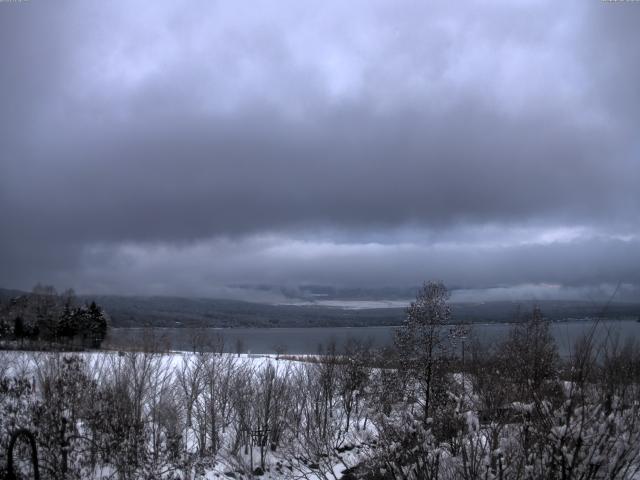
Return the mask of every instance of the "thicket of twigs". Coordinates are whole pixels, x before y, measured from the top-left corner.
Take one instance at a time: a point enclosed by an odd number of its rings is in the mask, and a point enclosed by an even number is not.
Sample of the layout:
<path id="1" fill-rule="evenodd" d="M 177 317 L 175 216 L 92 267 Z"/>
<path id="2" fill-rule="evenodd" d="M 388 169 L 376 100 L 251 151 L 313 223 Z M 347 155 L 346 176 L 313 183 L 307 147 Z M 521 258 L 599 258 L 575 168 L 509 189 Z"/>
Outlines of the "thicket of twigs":
<path id="1" fill-rule="evenodd" d="M 5 353 L 0 361 L 0 452 L 5 452 L 12 431 L 26 427 L 36 435 L 41 477 L 49 479 L 112 478 L 198 478 L 210 471 L 246 478 L 257 475 L 291 478 L 437 479 L 556 479 L 634 478 L 640 466 L 640 352 L 634 341 L 622 342 L 612 334 L 592 332 L 577 344 L 569 360 L 560 358 L 541 312 L 535 310 L 515 326 L 499 345 L 481 345 L 461 328 L 452 329 L 446 289 L 439 283 L 427 283 L 408 311 L 406 324 L 399 329 L 394 350 L 374 351 L 365 344 L 349 342 L 340 350 L 330 345 L 314 362 L 252 358 L 224 353 L 222 341 L 194 353 L 165 354 L 154 351 L 73 355 L 57 353 Z M 465 357 L 460 356 L 463 337 L 467 339 Z"/>

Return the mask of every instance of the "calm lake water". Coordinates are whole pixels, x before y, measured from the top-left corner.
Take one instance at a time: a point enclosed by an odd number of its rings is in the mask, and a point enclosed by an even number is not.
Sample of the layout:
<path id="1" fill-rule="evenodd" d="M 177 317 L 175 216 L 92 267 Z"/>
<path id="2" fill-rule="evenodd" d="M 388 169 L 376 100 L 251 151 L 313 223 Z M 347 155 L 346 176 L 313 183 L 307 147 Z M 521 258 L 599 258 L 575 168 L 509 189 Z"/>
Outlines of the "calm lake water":
<path id="1" fill-rule="evenodd" d="M 279 351 L 291 354 L 316 354 L 320 345 L 326 345 L 333 341 L 339 346 L 344 344 L 350 338 L 369 342 L 378 347 L 389 345 L 393 342 L 393 332 L 398 327 L 333 327 L 331 328 L 250 328 L 216 329 L 160 328 L 151 330 L 138 328 L 116 328 L 111 330 L 107 342 L 113 349 L 153 342 L 161 342 L 169 348 L 175 350 L 192 350 L 195 344 L 205 344 L 220 335 L 224 340 L 224 350 L 228 352 L 273 353 Z M 593 328 L 595 322 L 587 320 L 552 323 L 551 330 L 562 356 L 570 355 L 576 341 Z M 630 338 L 640 340 L 640 323 L 633 320 L 608 320 L 599 322 L 596 327 L 595 338 L 600 341 L 606 338 L 619 338 L 622 342 Z M 484 343 L 489 344 L 500 341 L 512 326 L 508 324 L 474 324 L 466 342 L 474 338 Z"/>

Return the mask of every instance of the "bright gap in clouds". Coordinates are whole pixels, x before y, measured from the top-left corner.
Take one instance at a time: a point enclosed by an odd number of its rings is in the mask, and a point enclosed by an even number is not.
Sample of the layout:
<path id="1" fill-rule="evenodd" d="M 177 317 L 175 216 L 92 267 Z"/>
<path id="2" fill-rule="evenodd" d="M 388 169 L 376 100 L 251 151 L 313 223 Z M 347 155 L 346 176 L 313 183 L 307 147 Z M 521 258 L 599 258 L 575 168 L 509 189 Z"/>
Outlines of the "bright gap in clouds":
<path id="1" fill-rule="evenodd" d="M 126 293 L 238 298 L 279 303 L 291 300 L 280 296 L 283 287 L 290 293 L 298 291 L 302 299 L 304 286 L 323 285 L 370 289 L 373 300 L 384 287 L 415 287 L 426 279 L 442 279 L 453 289 L 455 301 L 562 299 L 602 299 L 611 293 L 612 286 L 622 282 L 621 300 L 635 299 L 640 274 L 634 266 L 639 264 L 637 236 L 625 239 L 576 227 L 551 229 L 519 228 L 508 230 L 508 235 L 499 234 L 505 229 L 483 229 L 468 233 L 473 242 L 439 239 L 425 240 L 429 235 L 425 233 L 414 238 L 387 236 L 387 242 L 332 241 L 327 238 L 317 241 L 278 234 L 246 236 L 241 238 L 214 238 L 185 243 L 152 243 L 101 244 L 86 248 L 82 263 L 69 279 L 80 276 L 80 290 Z M 489 230 L 501 238 L 490 238 Z"/>

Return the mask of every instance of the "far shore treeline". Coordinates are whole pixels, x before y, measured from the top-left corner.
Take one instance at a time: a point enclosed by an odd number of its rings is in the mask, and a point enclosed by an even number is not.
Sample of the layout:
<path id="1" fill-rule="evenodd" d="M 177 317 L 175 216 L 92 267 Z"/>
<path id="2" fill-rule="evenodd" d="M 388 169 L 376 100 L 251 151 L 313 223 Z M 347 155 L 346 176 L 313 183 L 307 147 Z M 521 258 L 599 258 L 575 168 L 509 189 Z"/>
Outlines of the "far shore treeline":
<path id="1" fill-rule="evenodd" d="M 318 304 L 311 302 L 303 305 L 289 304 L 270 304 L 228 299 L 204 298 L 192 298 L 164 296 L 110 295 L 76 295 L 75 300 L 77 305 L 90 305 L 94 300 L 108 315 L 110 328 L 150 327 L 195 328 L 248 328 L 347 327 L 400 326 L 406 317 L 406 307 L 364 308 L 343 308 Z M 587 301 L 553 300 L 537 300 L 523 301 L 451 302 L 452 318 L 456 323 L 511 323 L 517 320 L 522 314 L 537 305 L 545 312 L 545 317 L 553 322 L 599 318 L 614 320 L 636 320 L 640 314 L 640 303 L 614 301 L 606 306 Z M 0 306 L 12 299 L 31 295 L 25 291 L 0 289 Z M 292 302 L 302 300 L 291 298 Z"/>

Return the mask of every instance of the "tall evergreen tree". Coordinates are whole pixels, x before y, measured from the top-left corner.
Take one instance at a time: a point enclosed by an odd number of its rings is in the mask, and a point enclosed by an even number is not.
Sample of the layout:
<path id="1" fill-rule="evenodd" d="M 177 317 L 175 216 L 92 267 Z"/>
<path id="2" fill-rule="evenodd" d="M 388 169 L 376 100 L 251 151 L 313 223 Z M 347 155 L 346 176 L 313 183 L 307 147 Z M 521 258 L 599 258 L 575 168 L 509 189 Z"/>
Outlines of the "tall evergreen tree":
<path id="1" fill-rule="evenodd" d="M 89 307 L 88 312 L 91 343 L 94 348 L 99 348 L 103 340 L 105 339 L 107 331 L 107 322 L 101 308 L 94 302 L 92 302 Z"/>

